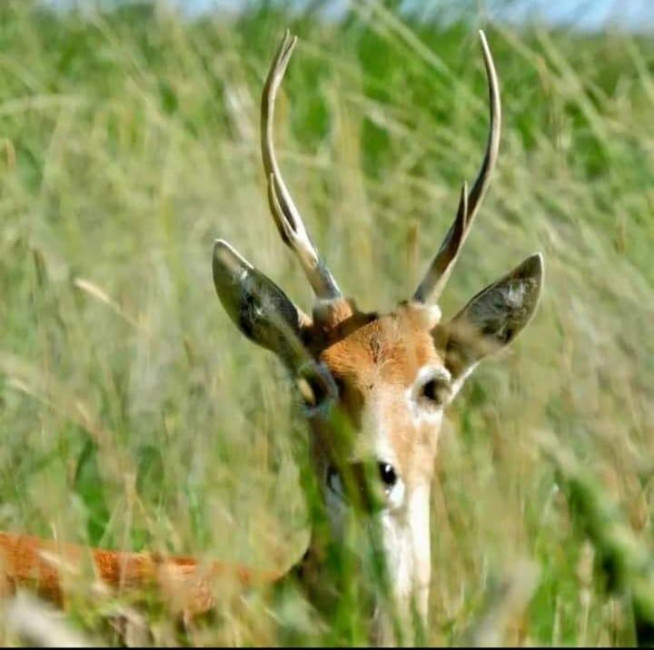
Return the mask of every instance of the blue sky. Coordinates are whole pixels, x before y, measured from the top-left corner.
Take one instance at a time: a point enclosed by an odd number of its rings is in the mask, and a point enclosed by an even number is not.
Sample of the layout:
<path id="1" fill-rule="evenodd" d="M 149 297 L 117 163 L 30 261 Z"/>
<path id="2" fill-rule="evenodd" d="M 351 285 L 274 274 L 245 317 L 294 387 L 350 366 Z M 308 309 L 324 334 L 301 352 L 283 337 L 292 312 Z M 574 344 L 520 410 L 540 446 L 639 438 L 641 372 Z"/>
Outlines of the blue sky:
<path id="1" fill-rule="evenodd" d="M 510 11 L 512 18 L 519 20 L 523 18 L 531 12 L 549 21 L 556 22 L 573 23 L 588 28 L 598 28 L 612 22 L 635 29 L 654 29 L 654 0 L 522 0 L 514 3 Z M 501 3 L 491 1 L 487 3 L 490 8 Z"/>
<path id="2" fill-rule="evenodd" d="M 594 29 L 599 28 L 611 22 L 633 29 L 654 30 L 654 0 L 487 0 L 478 4 L 487 7 L 487 13 L 493 17 L 520 22 L 530 15 L 555 23 L 574 24 L 585 29 Z M 245 0 L 168 0 L 193 13 L 199 12 L 214 8 L 233 11 L 246 4 Z M 452 0 L 413 0 L 425 7 L 452 4 Z M 337 13 L 347 5 L 347 0 L 332 0 L 329 4 L 333 12 Z M 63 5 L 71 0 L 45 0 L 46 4 Z M 305 0 L 293 0 L 290 4 L 301 5 Z M 78 0 L 77 4 L 84 4 Z"/>
<path id="3" fill-rule="evenodd" d="M 588 28 L 596 28 L 612 21 L 631 27 L 642 27 L 646 25 L 650 28 L 654 28 L 654 0 L 514 0 L 510 2 L 503 0 L 488 0 L 485 4 L 489 13 L 498 16 L 502 15 L 511 20 L 522 20 L 531 14 L 553 22 L 573 23 Z M 180 5 L 193 11 L 199 11 L 213 7 L 234 9 L 243 4 L 242 0 L 173 0 Z M 346 6 L 348 0 L 332 0 L 333 10 Z M 422 0 L 422 4 L 436 6 L 444 3 L 437 0 Z"/>

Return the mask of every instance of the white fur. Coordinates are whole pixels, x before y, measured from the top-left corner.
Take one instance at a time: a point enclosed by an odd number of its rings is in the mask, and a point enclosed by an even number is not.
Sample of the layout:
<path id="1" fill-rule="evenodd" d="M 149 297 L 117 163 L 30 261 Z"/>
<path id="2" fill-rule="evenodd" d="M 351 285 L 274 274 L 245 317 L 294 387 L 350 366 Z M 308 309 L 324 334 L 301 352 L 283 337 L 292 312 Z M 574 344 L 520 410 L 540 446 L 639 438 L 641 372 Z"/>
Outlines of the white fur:
<path id="1" fill-rule="evenodd" d="M 414 606 L 425 625 L 427 619 L 429 586 L 431 570 L 429 519 L 429 507 L 430 491 L 428 485 L 416 487 L 408 498 L 407 507 L 400 516 L 388 510 L 381 515 L 383 542 L 389 579 L 396 613 L 402 626 L 404 644 L 414 642 L 411 626 L 411 608 Z M 391 615 L 379 602 L 376 609 L 376 643 L 383 645 L 389 645 L 395 642 Z"/>

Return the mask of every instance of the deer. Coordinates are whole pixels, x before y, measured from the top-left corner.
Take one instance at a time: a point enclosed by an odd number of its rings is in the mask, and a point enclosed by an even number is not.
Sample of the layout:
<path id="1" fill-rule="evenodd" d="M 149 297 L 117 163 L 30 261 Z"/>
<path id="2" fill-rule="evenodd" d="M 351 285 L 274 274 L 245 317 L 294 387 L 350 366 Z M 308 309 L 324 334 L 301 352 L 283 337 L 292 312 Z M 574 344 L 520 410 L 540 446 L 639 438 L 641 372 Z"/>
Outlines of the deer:
<path id="1" fill-rule="evenodd" d="M 275 354 L 283 364 L 308 426 L 313 524 L 305 554 L 286 571 L 262 573 L 218 563 L 206 565 L 196 559 L 98 549 L 63 544 L 22 535 L 0 534 L 0 564 L 6 588 L 34 584 L 39 594 L 61 604 L 65 599 L 61 563 L 76 565 L 89 556 L 98 579 L 116 589 L 135 588 L 148 584 L 175 596 L 179 610 L 191 618 L 216 606 L 215 582 L 228 573 L 246 587 L 255 584 L 296 585 L 314 608 L 326 617 L 347 597 L 349 583 L 365 595 L 369 640 L 380 645 L 416 640 L 407 630 L 426 628 L 431 574 L 430 541 L 430 494 L 444 412 L 481 360 L 509 346 L 531 320 L 539 302 L 545 269 L 542 253 L 532 254 L 502 277 L 482 289 L 454 315 L 445 321 L 437 304 L 480 209 L 498 159 L 501 124 L 501 107 L 498 77 L 485 33 L 479 32 L 487 81 L 490 125 L 482 161 L 471 188 L 463 182 L 455 217 L 413 294 L 388 313 L 361 312 L 353 298 L 345 297 L 311 238 L 282 175 L 275 151 L 273 132 L 275 101 L 298 38 L 286 31 L 279 45 L 264 85 L 261 103 L 261 149 L 270 210 L 281 240 L 297 258 L 316 298 L 310 314 L 304 312 L 272 281 L 221 238 L 213 243 L 212 272 L 218 298 L 227 315 L 246 338 Z M 369 539 L 374 561 L 365 563 L 359 552 L 362 538 Z M 348 583 L 334 577 L 334 563 L 348 562 Z M 370 581 L 370 571 L 377 571 L 378 581 Z"/>

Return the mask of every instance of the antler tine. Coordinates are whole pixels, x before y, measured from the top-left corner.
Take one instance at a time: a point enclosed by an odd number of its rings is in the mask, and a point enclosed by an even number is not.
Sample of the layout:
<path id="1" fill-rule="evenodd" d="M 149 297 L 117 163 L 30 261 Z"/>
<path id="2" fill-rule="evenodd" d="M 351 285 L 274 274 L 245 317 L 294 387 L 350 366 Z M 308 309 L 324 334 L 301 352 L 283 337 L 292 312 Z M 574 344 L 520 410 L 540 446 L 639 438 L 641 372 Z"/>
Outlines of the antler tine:
<path id="1" fill-rule="evenodd" d="M 283 179 L 275 154 L 273 136 L 274 109 L 277 92 L 281 84 L 297 40 L 297 36 L 291 36 L 287 29 L 274 58 L 263 91 L 261 106 L 261 146 L 263 163 L 268 182 L 268 198 L 271 211 L 282 240 L 294 251 L 317 297 L 327 299 L 340 297 L 341 293 L 331 273 L 325 266 L 311 240 L 298 210 Z"/>
<path id="2" fill-rule="evenodd" d="M 497 161 L 501 127 L 501 106 L 498 80 L 492 56 L 484 32 L 479 31 L 483 52 L 488 84 L 489 100 L 490 128 L 483 160 L 476 179 L 468 195 L 464 183 L 457 214 L 427 272 L 414 294 L 413 299 L 419 302 L 434 300 L 440 295 L 445 285 L 471 227 L 489 185 L 491 176 Z"/>

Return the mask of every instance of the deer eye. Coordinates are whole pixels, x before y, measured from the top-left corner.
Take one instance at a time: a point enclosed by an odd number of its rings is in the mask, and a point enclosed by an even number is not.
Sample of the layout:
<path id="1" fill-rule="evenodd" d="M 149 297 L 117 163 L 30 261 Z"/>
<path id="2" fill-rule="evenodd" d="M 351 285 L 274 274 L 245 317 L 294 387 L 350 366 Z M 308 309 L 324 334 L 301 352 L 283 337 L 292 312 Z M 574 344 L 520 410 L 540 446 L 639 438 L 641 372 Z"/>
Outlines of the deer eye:
<path id="1" fill-rule="evenodd" d="M 449 383 L 443 378 L 437 377 L 433 377 L 426 382 L 420 389 L 420 398 L 432 406 L 443 406 L 447 400 L 450 390 Z"/>
<path id="2" fill-rule="evenodd" d="M 306 407 L 311 410 L 318 408 L 330 398 L 336 394 L 336 388 L 329 372 L 324 368 L 315 364 L 311 364 L 302 368 L 298 375 L 297 384 L 300 395 Z"/>

